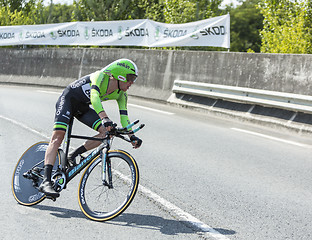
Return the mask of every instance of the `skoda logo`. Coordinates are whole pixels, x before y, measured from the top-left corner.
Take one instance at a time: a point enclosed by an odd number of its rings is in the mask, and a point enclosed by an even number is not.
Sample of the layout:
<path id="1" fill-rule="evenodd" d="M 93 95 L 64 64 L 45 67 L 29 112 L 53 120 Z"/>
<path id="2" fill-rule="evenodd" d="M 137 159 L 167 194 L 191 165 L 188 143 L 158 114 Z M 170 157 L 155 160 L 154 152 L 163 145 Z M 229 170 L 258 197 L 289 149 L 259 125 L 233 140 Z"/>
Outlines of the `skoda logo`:
<path id="1" fill-rule="evenodd" d="M 56 32 L 52 31 L 51 31 L 49 35 L 50 35 L 50 36 L 54 41 L 57 37 L 57 36 Z"/>
<path id="2" fill-rule="evenodd" d="M 118 28 L 118 40 L 121 40 L 122 39 L 122 35 L 123 29 L 120 25 Z"/>
<path id="3" fill-rule="evenodd" d="M 159 27 L 158 25 L 155 29 L 155 33 L 154 36 L 156 41 L 158 41 L 160 37 L 161 31 L 160 25 Z"/>
<path id="4" fill-rule="evenodd" d="M 198 27 L 196 27 L 193 32 L 194 34 L 193 33 L 190 37 L 194 39 L 199 39 L 199 35 L 195 32 L 198 30 Z"/>
<path id="5" fill-rule="evenodd" d="M 85 27 L 84 36 L 87 41 L 89 38 L 89 31 L 88 27 Z"/>

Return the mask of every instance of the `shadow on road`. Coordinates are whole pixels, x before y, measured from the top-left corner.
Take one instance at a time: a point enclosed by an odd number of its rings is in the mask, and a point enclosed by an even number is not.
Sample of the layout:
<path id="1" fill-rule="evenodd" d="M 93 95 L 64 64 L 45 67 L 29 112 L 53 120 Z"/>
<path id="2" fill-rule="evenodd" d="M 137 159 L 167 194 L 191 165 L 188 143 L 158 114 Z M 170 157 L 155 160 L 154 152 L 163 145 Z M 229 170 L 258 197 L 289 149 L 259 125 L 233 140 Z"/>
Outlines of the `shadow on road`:
<path id="1" fill-rule="evenodd" d="M 195 233 L 200 234 L 204 233 L 201 229 L 197 228 L 189 222 L 185 221 L 181 221 L 173 219 L 167 219 L 162 217 L 151 215 L 138 214 L 130 213 L 123 213 L 123 214 L 114 219 L 99 224 L 108 224 L 134 228 L 141 228 L 159 231 L 163 234 L 167 235 L 188 234 L 193 234 Z M 50 211 L 51 215 L 61 218 L 79 218 L 83 219 L 88 220 L 81 211 L 57 207 L 40 205 L 33 206 L 33 207 L 43 211 Z M 215 230 L 224 235 L 233 235 L 237 232 L 231 230 L 219 228 L 215 228 Z"/>
<path id="2" fill-rule="evenodd" d="M 168 219 L 161 217 L 153 215 L 146 215 L 129 213 L 125 213 L 120 216 L 108 222 L 108 224 L 116 224 L 140 228 L 147 228 L 157 230 L 163 234 L 170 235 L 176 235 L 182 233 L 182 234 L 205 233 L 201 229 L 197 228 L 189 222 L 185 221 L 181 221 L 173 219 Z M 236 232 L 232 230 L 217 228 L 219 229 L 213 229 L 224 235 L 234 235 Z M 185 226 L 181 228 L 181 224 Z"/>
<path id="3" fill-rule="evenodd" d="M 57 217 L 62 218 L 82 218 L 87 219 L 81 211 L 79 211 L 65 208 L 49 206 L 45 205 L 36 205 L 31 207 L 34 208 L 44 211 L 50 211 L 50 214 Z"/>

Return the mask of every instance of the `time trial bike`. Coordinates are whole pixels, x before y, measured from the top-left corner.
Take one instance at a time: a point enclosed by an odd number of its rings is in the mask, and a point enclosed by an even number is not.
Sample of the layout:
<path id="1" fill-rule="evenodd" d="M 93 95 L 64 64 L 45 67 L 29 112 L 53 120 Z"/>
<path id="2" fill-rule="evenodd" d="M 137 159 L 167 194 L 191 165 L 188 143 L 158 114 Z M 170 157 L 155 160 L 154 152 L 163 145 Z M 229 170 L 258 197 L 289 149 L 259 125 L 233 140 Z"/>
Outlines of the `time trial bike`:
<path id="1" fill-rule="evenodd" d="M 139 171 L 138 166 L 134 158 L 127 152 L 123 150 L 110 150 L 114 137 L 131 142 L 126 135 L 133 134 L 143 128 L 144 124 L 131 131 L 133 126 L 139 122 L 138 120 L 130 124 L 124 128 L 119 128 L 114 124 L 112 130 L 106 133 L 105 138 L 97 138 L 85 136 L 71 135 L 72 130 L 73 120 L 70 121 L 64 142 L 64 150 L 59 148 L 52 174 L 53 187 L 58 193 L 66 188 L 67 184 L 83 170 L 78 189 L 78 201 L 81 209 L 85 216 L 92 220 L 99 221 L 105 221 L 113 219 L 122 213 L 130 204 L 134 198 L 138 188 L 139 182 Z M 18 203 L 28 206 L 38 204 L 46 198 L 55 199 L 50 197 L 39 191 L 39 187 L 44 178 L 44 156 L 49 142 L 38 142 L 26 150 L 19 160 L 14 170 L 12 181 L 12 189 L 14 197 Z M 70 141 L 73 138 L 101 141 L 101 143 L 98 147 L 85 157 L 81 157 L 80 162 L 70 165 L 67 159 L 69 151 Z"/>

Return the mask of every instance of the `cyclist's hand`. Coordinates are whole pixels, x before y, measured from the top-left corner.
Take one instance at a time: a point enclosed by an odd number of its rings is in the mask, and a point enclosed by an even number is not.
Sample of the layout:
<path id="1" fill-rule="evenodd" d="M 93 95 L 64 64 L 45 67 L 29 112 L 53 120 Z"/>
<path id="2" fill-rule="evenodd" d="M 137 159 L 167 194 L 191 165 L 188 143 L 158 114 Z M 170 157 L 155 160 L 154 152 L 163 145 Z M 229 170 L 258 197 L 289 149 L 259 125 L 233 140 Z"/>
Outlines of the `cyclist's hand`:
<path id="1" fill-rule="evenodd" d="M 113 126 L 113 122 L 107 117 L 106 117 L 102 119 L 102 123 L 104 127 L 106 130 L 107 131 L 111 131 L 111 130 Z"/>
<path id="2" fill-rule="evenodd" d="M 134 135 L 131 135 L 130 138 L 132 144 L 134 148 L 139 148 L 141 146 L 142 142 L 142 140 Z"/>

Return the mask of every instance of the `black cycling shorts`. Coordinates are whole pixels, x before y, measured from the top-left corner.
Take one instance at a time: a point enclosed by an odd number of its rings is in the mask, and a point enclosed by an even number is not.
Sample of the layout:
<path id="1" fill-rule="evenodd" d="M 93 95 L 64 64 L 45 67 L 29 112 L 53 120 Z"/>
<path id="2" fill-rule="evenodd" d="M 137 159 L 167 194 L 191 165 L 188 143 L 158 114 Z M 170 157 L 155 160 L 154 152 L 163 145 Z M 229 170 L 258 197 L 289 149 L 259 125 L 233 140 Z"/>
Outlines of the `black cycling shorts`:
<path id="1" fill-rule="evenodd" d="M 80 121 L 91 128 L 97 131 L 101 125 L 101 120 L 97 114 L 94 109 L 90 108 L 89 103 L 79 101 L 75 95 L 73 90 L 66 88 L 61 95 L 58 100 L 56 104 L 56 108 L 54 124 L 53 130 L 61 130 L 66 131 L 69 123 L 72 118 L 75 117 Z"/>

